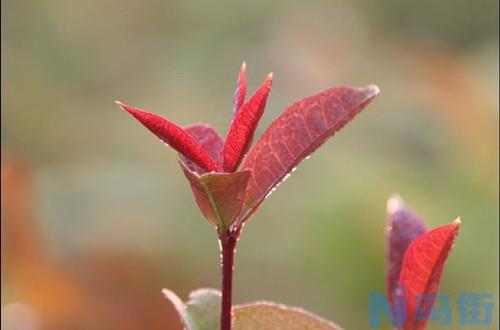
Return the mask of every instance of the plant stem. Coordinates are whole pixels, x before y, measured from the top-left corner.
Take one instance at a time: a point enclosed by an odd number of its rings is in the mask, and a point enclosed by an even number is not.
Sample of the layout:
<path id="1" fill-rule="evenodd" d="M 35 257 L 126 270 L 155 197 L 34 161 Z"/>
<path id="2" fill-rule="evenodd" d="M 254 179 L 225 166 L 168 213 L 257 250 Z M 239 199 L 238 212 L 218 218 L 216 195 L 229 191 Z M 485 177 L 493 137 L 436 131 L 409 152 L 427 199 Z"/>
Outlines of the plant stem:
<path id="1" fill-rule="evenodd" d="M 221 254 L 222 287 L 221 311 L 220 320 L 220 330 L 231 330 L 232 322 L 232 283 L 234 267 L 234 258 L 236 250 L 236 246 L 240 233 L 241 226 L 237 226 L 234 230 L 228 229 L 219 234 Z"/>

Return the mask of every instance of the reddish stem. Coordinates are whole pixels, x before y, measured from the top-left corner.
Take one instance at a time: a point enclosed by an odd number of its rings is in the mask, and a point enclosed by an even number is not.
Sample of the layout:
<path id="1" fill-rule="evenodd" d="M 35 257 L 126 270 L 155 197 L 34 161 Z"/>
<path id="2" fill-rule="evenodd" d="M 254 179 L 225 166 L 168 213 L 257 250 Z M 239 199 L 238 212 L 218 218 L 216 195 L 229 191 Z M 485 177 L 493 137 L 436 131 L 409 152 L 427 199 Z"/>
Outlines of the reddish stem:
<path id="1" fill-rule="evenodd" d="M 236 250 L 236 246 L 240 233 L 241 227 L 239 226 L 233 230 L 229 229 L 219 234 L 221 254 L 222 285 L 221 313 L 220 318 L 220 330 L 231 330 L 232 322 L 232 283 L 234 267 L 234 257 Z"/>

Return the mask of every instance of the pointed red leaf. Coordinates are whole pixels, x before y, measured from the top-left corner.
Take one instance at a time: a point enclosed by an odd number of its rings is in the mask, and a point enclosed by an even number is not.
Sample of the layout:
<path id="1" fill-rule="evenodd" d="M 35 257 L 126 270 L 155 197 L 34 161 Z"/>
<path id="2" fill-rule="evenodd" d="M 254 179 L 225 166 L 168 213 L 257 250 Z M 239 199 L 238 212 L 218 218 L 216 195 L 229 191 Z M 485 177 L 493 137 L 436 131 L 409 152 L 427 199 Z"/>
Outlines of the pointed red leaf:
<path id="1" fill-rule="evenodd" d="M 426 232 L 427 228 L 423 220 L 411 211 L 398 196 L 392 196 L 387 203 L 387 214 L 385 234 L 386 238 L 386 251 L 387 267 L 386 272 L 387 294 L 391 306 L 393 306 L 394 294 L 399 281 L 401 267 L 404 255 L 411 242 Z"/>
<path id="2" fill-rule="evenodd" d="M 196 141 L 208 154 L 213 160 L 216 164 L 217 168 L 222 168 L 222 150 L 224 142 L 218 133 L 213 128 L 206 124 L 195 124 L 184 128 L 184 130 L 192 136 Z M 183 155 L 179 154 L 181 161 L 191 170 L 195 172 L 200 175 L 206 172 L 206 171 L 187 158 Z"/>
<path id="3" fill-rule="evenodd" d="M 215 163 L 206 151 L 197 143 L 193 137 L 180 127 L 164 118 L 152 113 L 145 112 L 141 110 L 121 103 L 117 101 L 116 103 L 124 110 L 128 112 L 165 143 L 170 146 L 205 170 L 210 171 L 216 171 L 217 169 Z"/>
<path id="4" fill-rule="evenodd" d="M 245 192 L 250 174 L 248 171 L 243 171 L 228 173 L 223 173 L 219 172 L 203 174 L 201 176 L 190 170 L 181 161 L 181 166 L 186 176 L 189 181 L 198 206 L 207 220 L 215 225 L 220 229 L 228 228 L 236 219 L 242 207 Z"/>
<path id="5" fill-rule="evenodd" d="M 247 220 L 257 207 L 276 185 L 280 183 L 300 162 L 314 151 L 330 137 L 339 130 L 367 105 L 380 91 L 375 85 L 364 88 L 339 87 L 326 90 L 318 94 L 299 100 L 288 107 L 270 126 L 251 150 L 242 166 L 242 170 L 250 170 L 252 174 L 247 190 L 244 209 L 239 221 Z"/>
<path id="6" fill-rule="evenodd" d="M 460 225 L 460 220 L 458 219 L 450 224 L 432 230 L 420 236 L 411 243 L 406 252 L 403 261 L 400 277 L 400 281 L 407 306 L 406 320 L 403 329 L 406 330 L 417 330 L 424 329 L 428 320 L 415 320 L 416 312 L 424 310 L 430 311 L 433 301 L 428 299 L 423 299 L 421 305 L 418 298 L 424 295 L 434 295 L 438 293 L 440 281 L 444 266 L 455 241 Z"/>
<path id="7" fill-rule="evenodd" d="M 235 116 L 241 107 L 243 105 L 246 93 L 246 63 L 244 62 L 243 61 L 240 71 L 238 79 L 237 86 L 234 97 L 234 102 L 233 117 Z"/>
<path id="8" fill-rule="evenodd" d="M 224 170 L 227 172 L 235 171 L 238 166 L 251 145 L 256 128 L 265 108 L 267 98 L 271 87 L 272 79 L 272 73 L 266 79 L 262 85 L 249 100 L 249 101 L 243 104 L 233 119 L 223 148 Z"/>

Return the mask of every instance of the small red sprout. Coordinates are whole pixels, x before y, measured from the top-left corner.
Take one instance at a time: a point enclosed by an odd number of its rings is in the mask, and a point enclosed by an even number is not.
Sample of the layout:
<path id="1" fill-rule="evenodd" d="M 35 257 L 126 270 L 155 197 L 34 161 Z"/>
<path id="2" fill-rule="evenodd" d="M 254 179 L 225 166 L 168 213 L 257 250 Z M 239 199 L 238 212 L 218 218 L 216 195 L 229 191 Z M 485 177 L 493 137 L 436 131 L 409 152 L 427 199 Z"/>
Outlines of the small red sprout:
<path id="1" fill-rule="evenodd" d="M 404 320 L 400 330 L 422 330 L 427 326 L 428 317 L 417 317 L 417 314 L 429 313 L 435 300 L 433 297 L 438 293 L 442 273 L 447 259 L 453 246 L 461 224 L 460 219 L 457 219 L 451 223 L 428 231 L 424 222 L 407 207 L 399 197 L 395 196 L 389 199 L 387 206 L 386 242 L 387 246 L 387 293 L 393 316 L 393 320 Z M 397 302 L 403 301 L 407 309 L 403 311 L 398 309 Z M 403 313 L 405 317 L 400 317 L 399 313 Z"/>

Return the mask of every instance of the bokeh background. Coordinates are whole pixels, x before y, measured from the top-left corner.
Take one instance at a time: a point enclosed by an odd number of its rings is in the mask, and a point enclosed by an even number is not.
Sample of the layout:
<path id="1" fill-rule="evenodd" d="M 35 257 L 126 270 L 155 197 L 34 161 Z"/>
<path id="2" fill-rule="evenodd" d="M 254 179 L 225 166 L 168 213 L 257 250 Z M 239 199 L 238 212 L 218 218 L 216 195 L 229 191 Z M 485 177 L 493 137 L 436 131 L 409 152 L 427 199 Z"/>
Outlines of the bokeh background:
<path id="1" fill-rule="evenodd" d="M 247 227 L 239 244 L 236 265 L 234 299 L 238 303 L 264 299 L 306 308 L 349 329 L 368 329 L 368 294 L 384 290 L 385 259 L 383 230 L 387 197 L 397 191 L 433 228 L 461 216 L 463 224 L 458 241 L 446 267 L 440 292 L 452 295 L 453 328 L 459 328 L 456 299 L 461 292 L 495 293 L 494 323 L 485 328 L 498 328 L 498 247 L 499 243 L 498 182 L 498 0 L 346 1 L 116 1 L 3 0 L 2 9 L 2 325 L 14 329 L 88 329 L 181 329 L 173 309 L 159 291 L 166 286 L 185 298 L 190 290 L 201 287 L 219 287 L 218 246 L 215 233 L 198 211 L 186 181 L 176 162 L 176 155 L 112 103 L 116 99 L 162 115 L 182 125 L 206 121 L 225 134 L 231 118 L 233 90 L 241 61 L 247 61 L 250 93 L 273 70 L 275 83 L 258 134 L 292 101 L 331 86 L 379 84 L 382 92 L 378 99 L 307 161 L 264 203 Z"/>

